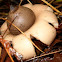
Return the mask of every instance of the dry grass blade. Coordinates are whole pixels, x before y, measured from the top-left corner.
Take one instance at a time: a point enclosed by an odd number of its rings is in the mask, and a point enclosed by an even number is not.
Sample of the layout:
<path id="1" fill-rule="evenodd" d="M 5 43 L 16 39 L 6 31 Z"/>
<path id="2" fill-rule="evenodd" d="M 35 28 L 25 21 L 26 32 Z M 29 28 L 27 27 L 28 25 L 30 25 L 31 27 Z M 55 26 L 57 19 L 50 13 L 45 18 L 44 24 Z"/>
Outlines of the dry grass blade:
<path id="1" fill-rule="evenodd" d="M 31 40 L 31 42 L 40 52 L 44 53 L 46 52 L 44 52 L 36 45 L 35 44 L 32 40 L 25 35 L 23 31 L 22 31 L 16 26 L 12 23 L 13 26 L 21 32 L 30 42 Z M 6 21 L 11 24 L 11 22 L 8 20 L 4 18 L 0 18 L 1 19 L 5 20 Z"/>
<path id="2" fill-rule="evenodd" d="M 54 10 L 57 12 L 62 14 L 59 10 L 58 10 L 45 0 L 40 0 L 42 1 L 48 5 Z"/>
<path id="3" fill-rule="evenodd" d="M 9 24 L 9 25 L 4 33 L 3 32 L 2 38 L 3 38 L 5 34 L 10 27 L 12 23 L 14 20 Z M 16 17 L 15 16 L 15 18 L 16 18 Z"/>
<path id="4" fill-rule="evenodd" d="M 19 8 L 21 4 L 23 0 L 20 0 L 19 6 Z"/>
<path id="5" fill-rule="evenodd" d="M 62 50 L 58 50 L 60 51 L 51 52 L 43 55 L 38 56 L 40 57 L 48 55 L 57 53 L 62 51 Z"/>
<path id="6" fill-rule="evenodd" d="M 32 3 L 28 0 L 26 1 L 30 2 L 28 3 L 32 5 Z"/>
<path id="7" fill-rule="evenodd" d="M 51 3 L 55 1 L 53 0 L 51 0 L 49 3 L 51 4 Z"/>
<path id="8" fill-rule="evenodd" d="M 62 5 L 61 3 L 60 5 L 56 6 L 56 8 L 60 8 Z"/>
<path id="9" fill-rule="evenodd" d="M 58 15 L 62 15 L 62 13 L 58 14 L 60 13 L 54 12 L 54 14 Z"/>
<path id="10" fill-rule="evenodd" d="M 46 54 L 46 53 L 42 55 L 32 58 L 27 60 L 28 61 L 38 58 L 45 56 L 52 54 L 54 54 L 62 51 L 62 50 L 58 50 L 60 51 L 51 52 Z"/>

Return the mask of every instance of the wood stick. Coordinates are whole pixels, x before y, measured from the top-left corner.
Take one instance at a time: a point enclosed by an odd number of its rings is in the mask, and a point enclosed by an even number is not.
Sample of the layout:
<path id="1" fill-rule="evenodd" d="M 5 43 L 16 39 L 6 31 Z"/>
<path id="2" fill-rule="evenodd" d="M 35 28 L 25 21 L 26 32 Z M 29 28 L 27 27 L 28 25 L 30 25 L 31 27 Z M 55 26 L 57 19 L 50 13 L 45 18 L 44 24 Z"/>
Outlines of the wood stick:
<path id="1" fill-rule="evenodd" d="M 54 0 L 51 0 L 49 3 L 51 4 Z"/>
<path id="2" fill-rule="evenodd" d="M 20 0 L 19 6 L 19 8 L 21 4 L 23 0 Z"/>
<path id="3" fill-rule="evenodd" d="M 54 14 L 58 15 L 62 15 L 62 13 L 58 14 L 60 13 L 54 12 Z"/>
<path id="4" fill-rule="evenodd" d="M 58 50 L 60 51 L 57 51 L 46 53 L 42 55 L 32 58 L 27 60 L 28 61 L 38 58 L 48 55 L 57 53 L 62 51 L 62 50 Z"/>
<path id="5" fill-rule="evenodd" d="M 0 62 L 4 62 L 5 59 L 7 55 L 7 51 L 6 53 L 5 49 L 2 49 L 1 60 Z"/>
<path id="6" fill-rule="evenodd" d="M 13 62 L 14 62 L 14 61 L 7 48 L 6 49 L 4 45 L 5 39 L 4 41 L 1 37 L 0 40 L 0 42 L 4 47 L 11 60 Z"/>
<path id="7" fill-rule="evenodd" d="M 45 0 L 40 0 L 42 1 L 52 8 L 54 10 L 57 12 L 62 14 L 59 10 L 58 10 Z"/>
<path id="8" fill-rule="evenodd" d="M 60 5 L 56 6 L 56 8 L 60 8 L 62 5 L 61 3 Z"/>
<path id="9" fill-rule="evenodd" d="M 34 5 L 28 0 L 26 0 L 30 3 L 28 4 Z"/>

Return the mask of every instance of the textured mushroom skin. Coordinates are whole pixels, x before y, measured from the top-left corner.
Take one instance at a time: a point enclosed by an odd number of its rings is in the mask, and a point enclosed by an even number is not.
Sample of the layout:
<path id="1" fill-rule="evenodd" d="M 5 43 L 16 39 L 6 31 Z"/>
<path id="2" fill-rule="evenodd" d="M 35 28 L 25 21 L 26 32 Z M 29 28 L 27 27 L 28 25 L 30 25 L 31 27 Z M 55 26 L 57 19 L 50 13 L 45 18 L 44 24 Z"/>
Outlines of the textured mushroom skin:
<path id="1" fill-rule="evenodd" d="M 33 25 L 35 21 L 35 17 L 34 13 L 31 9 L 21 6 L 18 8 L 16 7 L 15 9 L 9 12 L 8 19 L 9 20 L 12 22 L 14 23 L 12 24 L 14 24 L 24 32 L 27 30 Z M 15 35 L 20 34 L 20 33 L 16 28 L 11 25 L 10 29 L 9 29 L 11 33 Z M 9 24 L 8 23 L 8 25 L 9 25 Z"/>

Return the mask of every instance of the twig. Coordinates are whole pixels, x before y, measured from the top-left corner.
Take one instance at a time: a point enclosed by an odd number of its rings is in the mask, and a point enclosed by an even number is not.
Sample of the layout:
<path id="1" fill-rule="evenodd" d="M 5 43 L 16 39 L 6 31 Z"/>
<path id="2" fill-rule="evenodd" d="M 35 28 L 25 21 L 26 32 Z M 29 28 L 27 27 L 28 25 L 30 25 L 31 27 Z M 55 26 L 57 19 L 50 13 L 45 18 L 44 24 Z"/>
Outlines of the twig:
<path id="1" fill-rule="evenodd" d="M 61 3 L 60 5 L 56 6 L 56 8 L 60 8 L 62 5 Z"/>
<path id="2" fill-rule="evenodd" d="M 35 44 L 31 39 L 26 36 L 24 32 L 20 30 L 17 26 L 12 23 L 13 26 L 21 32 L 30 42 L 31 40 L 31 42 L 40 52 L 44 53 L 46 52 L 44 52 L 36 45 Z M 4 18 L 0 18 L 1 19 L 5 20 L 6 21 L 11 24 L 11 22 L 8 20 Z"/>
<path id="3" fill-rule="evenodd" d="M 28 61 L 38 58 L 45 56 L 52 54 L 54 54 L 62 51 L 62 50 L 57 51 L 53 52 L 52 52 L 45 54 L 32 58 L 27 60 Z"/>
<path id="4" fill-rule="evenodd" d="M 1 56 L 1 62 L 5 62 L 5 57 L 6 59 L 7 54 L 6 50 L 2 48 L 2 49 L 1 53 L 2 51 Z"/>
<path id="5" fill-rule="evenodd" d="M 54 0 L 51 0 L 49 3 L 51 4 Z"/>
<path id="6" fill-rule="evenodd" d="M 21 4 L 23 0 L 20 0 L 19 6 L 19 8 Z"/>
<path id="7" fill-rule="evenodd" d="M 11 60 L 13 62 L 14 62 L 14 61 L 8 50 L 4 47 Z M 0 43 L 4 46 L 3 39 L 0 39 Z"/>
<path id="8" fill-rule="evenodd" d="M 48 5 L 54 10 L 57 12 L 62 14 L 59 10 L 58 10 L 45 0 L 40 0 L 42 1 Z"/>
<path id="9" fill-rule="evenodd" d="M 32 5 L 32 3 L 28 0 L 26 1 L 30 2 L 28 3 Z"/>
<path id="10" fill-rule="evenodd" d="M 61 1 L 59 0 L 55 2 L 59 3 L 57 2 L 62 2 L 62 0 Z"/>
<path id="11" fill-rule="evenodd" d="M 6 40 L 3 40 L 2 36 L 0 36 L 0 42 L 2 42 L 5 49 L 6 48 L 8 52 L 10 53 L 10 55 L 12 55 L 13 56 L 14 55 L 16 57 L 17 60 L 22 60 L 23 56 L 20 54 L 16 50 L 11 47 L 11 43 Z M 6 51 L 4 50 L 3 53 L 4 55 L 3 56 L 4 56 L 4 59 L 1 60 L 1 62 L 3 62 L 7 54 Z M 2 40 L 3 40 L 3 41 Z M 5 52 L 4 51 L 5 51 Z M 2 57 L 3 58 L 3 57 Z M 11 59 L 11 58 L 10 59 Z"/>
<path id="12" fill-rule="evenodd" d="M 58 15 L 62 15 L 62 13 L 58 14 L 60 13 L 54 12 L 54 14 Z"/>
<path id="13" fill-rule="evenodd" d="M 11 20 L 11 22 L 3 34 L 2 37 L 3 38 L 5 34 L 10 27 L 12 23 L 13 23 L 17 16 L 16 16 L 12 22 Z"/>

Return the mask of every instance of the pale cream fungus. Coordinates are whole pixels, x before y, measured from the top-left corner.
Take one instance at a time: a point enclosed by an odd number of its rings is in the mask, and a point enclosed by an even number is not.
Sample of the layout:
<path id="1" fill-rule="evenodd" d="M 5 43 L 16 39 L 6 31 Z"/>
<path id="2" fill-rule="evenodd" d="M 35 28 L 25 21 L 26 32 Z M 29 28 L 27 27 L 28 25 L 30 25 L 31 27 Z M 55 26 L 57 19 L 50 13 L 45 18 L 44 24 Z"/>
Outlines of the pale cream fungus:
<path id="1" fill-rule="evenodd" d="M 54 28 L 58 28 L 58 24 L 59 26 L 57 18 L 53 12 L 53 10 L 49 7 L 46 5 L 37 4 L 33 5 L 27 4 L 22 6 L 27 7 L 31 9 L 34 13 L 36 17 L 36 19 L 34 23 L 28 30 L 23 33 L 25 34 L 21 34 L 21 32 L 19 35 L 15 36 L 14 35 L 9 32 L 11 31 L 7 32 L 6 37 L 4 37 L 5 41 L 7 38 L 8 41 L 12 41 L 13 47 L 15 49 L 9 48 L 10 51 L 14 51 L 16 52 L 12 54 L 16 54 L 16 56 L 19 56 L 19 53 L 23 58 L 22 57 L 23 60 L 31 58 L 36 56 L 36 54 L 35 49 L 33 45 L 29 39 L 31 39 L 30 35 L 31 37 L 31 35 L 38 40 L 40 40 L 40 42 L 49 46 L 53 41 L 55 39 L 56 35 L 56 29 Z M 6 47 L 10 46 L 8 45 L 5 43 L 3 43 L 7 45 Z M 1 32 L 2 34 L 2 30 L 1 28 Z"/>

